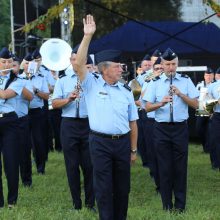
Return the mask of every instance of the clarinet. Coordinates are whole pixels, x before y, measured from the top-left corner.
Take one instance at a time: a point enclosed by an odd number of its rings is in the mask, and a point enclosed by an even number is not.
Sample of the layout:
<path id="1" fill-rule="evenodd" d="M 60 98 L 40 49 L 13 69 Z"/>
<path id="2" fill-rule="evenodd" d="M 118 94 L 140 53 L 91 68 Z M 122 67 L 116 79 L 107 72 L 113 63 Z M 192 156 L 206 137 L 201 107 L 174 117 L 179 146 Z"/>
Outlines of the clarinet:
<path id="1" fill-rule="evenodd" d="M 76 93 L 80 94 L 78 93 L 82 92 L 82 89 L 80 80 L 78 76 L 77 77 L 77 84 L 75 85 L 75 89 Z M 76 103 L 76 118 L 79 118 L 80 117 L 79 110 L 80 106 L 79 105 L 80 101 L 80 97 L 79 97 L 75 99 Z"/>
<path id="2" fill-rule="evenodd" d="M 172 85 L 173 81 L 172 83 L 173 79 L 172 73 L 170 73 L 170 87 L 169 94 L 172 98 L 172 101 L 170 103 L 170 122 L 173 122 L 174 121 L 173 116 L 173 96 Z"/>

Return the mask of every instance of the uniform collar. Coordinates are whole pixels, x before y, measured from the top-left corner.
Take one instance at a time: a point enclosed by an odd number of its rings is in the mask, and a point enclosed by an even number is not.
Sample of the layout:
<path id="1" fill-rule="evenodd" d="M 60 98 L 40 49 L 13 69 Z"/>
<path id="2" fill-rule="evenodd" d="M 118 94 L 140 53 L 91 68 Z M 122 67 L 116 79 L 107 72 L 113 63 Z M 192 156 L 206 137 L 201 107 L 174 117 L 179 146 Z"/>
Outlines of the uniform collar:
<path id="1" fill-rule="evenodd" d="M 116 83 L 112 85 L 108 84 L 103 78 L 101 74 L 100 80 L 102 85 L 102 86 L 107 85 L 114 87 L 121 85 L 120 84 L 119 82 Z"/>
<path id="2" fill-rule="evenodd" d="M 160 77 L 163 81 L 170 80 L 170 78 L 165 75 L 167 74 L 163 73 Z M 181 80 L 179 79 L 181 78 L 180 73 L 179 75 L 176 71 L 175 77 L 173 79 Z"/>
<path id="3" fill-rule="evenodd" d="M 73 69 L 72 72 L 70 76 L 73 77 L 77 76 L 76 77 L 78 76 Z"/>
<path id="4" fill-rule="evenodd" d="M 1 78 L 9 79 L 10 77 L 10 71 L 8 74 L 4 75 L 0 75 Z"/>

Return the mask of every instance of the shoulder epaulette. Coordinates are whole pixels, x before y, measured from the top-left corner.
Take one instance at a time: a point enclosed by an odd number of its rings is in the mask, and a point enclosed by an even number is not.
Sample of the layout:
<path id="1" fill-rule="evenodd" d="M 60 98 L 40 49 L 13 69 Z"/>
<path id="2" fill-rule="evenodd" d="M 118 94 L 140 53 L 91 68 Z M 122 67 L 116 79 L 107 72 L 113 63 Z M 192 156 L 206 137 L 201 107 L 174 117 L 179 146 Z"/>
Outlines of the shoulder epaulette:
<path id="1" fill-rule="evenodd" d="M 188 78 L 189 78 L 189 76 L 185 74 L 181 74 L 181 77 Z"/>
<path id="2" fill-rule="evenodd" d="M 7 82 L 4 89 L 6 90 L 12 82 L 17 80 L 17 77 L 11 70 L 9 80 Z"/>
<path id="3" fill-rule="evenodd" d="M 126 84 L 123 85 L 127 90 L 131 91 L 131 88 Z"/>
<path id="4" fill-rule="evenodd" d="M 98 79 L 100 77 L 96 74 L 99 74 L 95 72 L 93 73 L 92 73 L 94 77 Z"/>
<path id="5" fill-rule="evenodd" d="M 58 76 L 59 79 L 60 77 L 60 79 L 64 77 L 65 76 L 67 75 L 65 73 Z"/>
<path id="6" fill-rule="evenodd" d="M 44 65 L 41 66 L 46 70 L 50 70 Z"/>
<path id="7" fill-rule="evenodd" d="M 154 78 L 151 80 L 156 81 L 160 79 L 160 77 L 158 76 Z"/>
<path id="8" fill-rule="evenodd" d="M 38 76 L 43 77 L 45 77 L 40 73 L 39 72 Z"/>
<path id="9" fill-rule="evenodd" d="M 152 79 L 146 79 L 145 82 L 149 83 L 151 80 Z"/>

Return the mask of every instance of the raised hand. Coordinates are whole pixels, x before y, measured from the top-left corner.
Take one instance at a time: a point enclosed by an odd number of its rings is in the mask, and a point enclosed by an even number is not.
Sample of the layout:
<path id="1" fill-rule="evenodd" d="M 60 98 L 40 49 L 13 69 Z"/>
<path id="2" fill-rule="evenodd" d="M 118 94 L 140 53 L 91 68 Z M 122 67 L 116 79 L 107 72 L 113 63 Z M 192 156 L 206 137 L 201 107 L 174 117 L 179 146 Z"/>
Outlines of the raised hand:
<path id="1" fill-rule="evenodd" d="M 96 29 L 96 25 L 94 19 L 92 15 L 87 15 L 86 18 L 83 19 L 84 30 L 84 34 L 87 35 L 93 35 Z"/>

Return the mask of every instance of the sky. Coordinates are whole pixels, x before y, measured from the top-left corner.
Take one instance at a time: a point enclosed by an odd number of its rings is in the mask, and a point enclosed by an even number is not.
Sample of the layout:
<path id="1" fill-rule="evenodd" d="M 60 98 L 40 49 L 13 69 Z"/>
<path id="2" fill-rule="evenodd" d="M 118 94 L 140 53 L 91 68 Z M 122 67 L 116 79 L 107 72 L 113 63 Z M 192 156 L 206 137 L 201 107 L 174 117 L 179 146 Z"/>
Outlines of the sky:
<path id="1" fill-rule="evenodd" d="M 214 11 L 208 6 L 203 4 L 203 0 L 182 0 L 182 11 L 181 9 L 182 15 L 182 20 L 188 22 L 197 22 L 205 18 L 214 13 Z M 214 23 L 220 28 L 220 17 L 219 17 L 216 15 L 207 20 Z M 216 0 L 216 2 L 220 4 L 220 0 Z"/>

